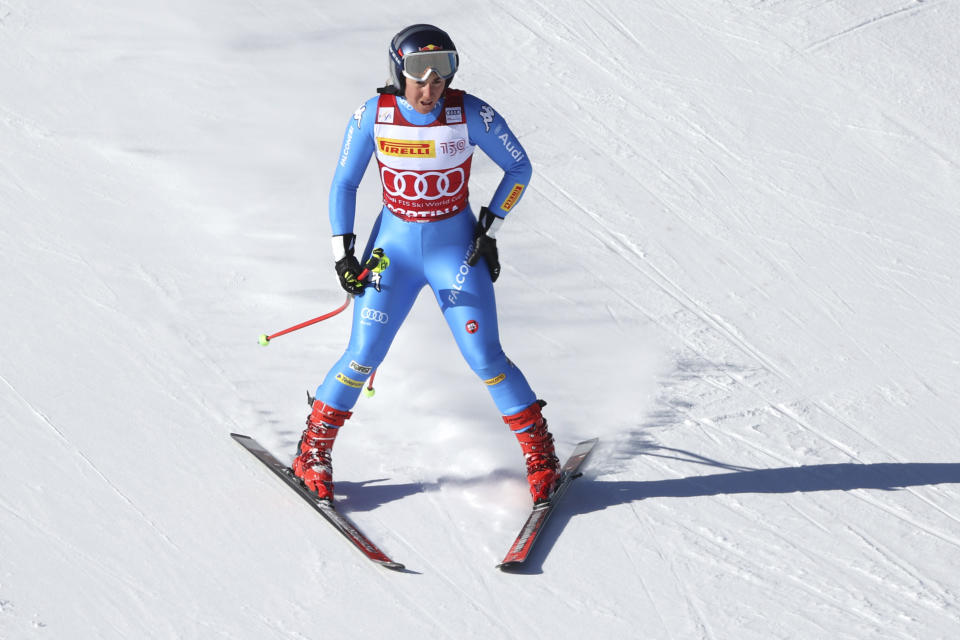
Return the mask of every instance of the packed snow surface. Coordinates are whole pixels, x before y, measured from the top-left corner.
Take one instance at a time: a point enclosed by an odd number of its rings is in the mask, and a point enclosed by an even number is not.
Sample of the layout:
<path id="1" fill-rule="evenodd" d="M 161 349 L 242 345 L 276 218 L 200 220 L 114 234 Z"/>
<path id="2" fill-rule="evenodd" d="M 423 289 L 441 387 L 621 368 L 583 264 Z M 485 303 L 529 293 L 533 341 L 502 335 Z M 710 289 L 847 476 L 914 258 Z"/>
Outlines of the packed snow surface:
<path id="1" fill-rule="evenodd" d="M 0 583 L 0 638 L 341 638 L 946 639 L 960 630 L 960 216 L 960 4 L 954 0 L 734 0 L 375 2 L 176 0 L 0 0 Z M 436 22 L 451 32 L 463 60 L 455 83 L 488 101 L 505 116 L 534 162 L 531 188 L 498 235 L 504 273 L 496 284 L 504 346 L 542 398 L 562 456 L 585 437 L 601 438 L 586 474 L 572 486 L 525 573 L 496 571 L 529 506 L 519 448 L 457 351 L 430 295 L 422 296 L 377 377 L 377 396 L 360 402 L 333 452 L 342 509 L 409 572 L 389 572 L 368 562 L 228 436 L 246 432 L 289 461 L 308 410 L 305 400 L 346 345 L 349 313 L 259 347 L 256 337 L 325 313 L 345 299 L 332 269 L 326 201 L 343 131 L 354 109 L 384 82 L 388 39 L 407 23 Z M 477 156 L 471 192 L 475 209 L 487 202 L 501 174 L 489 160 Z M 360 191 L 357 233 L 366 238 L 380 202 L 374 170 Z"/>

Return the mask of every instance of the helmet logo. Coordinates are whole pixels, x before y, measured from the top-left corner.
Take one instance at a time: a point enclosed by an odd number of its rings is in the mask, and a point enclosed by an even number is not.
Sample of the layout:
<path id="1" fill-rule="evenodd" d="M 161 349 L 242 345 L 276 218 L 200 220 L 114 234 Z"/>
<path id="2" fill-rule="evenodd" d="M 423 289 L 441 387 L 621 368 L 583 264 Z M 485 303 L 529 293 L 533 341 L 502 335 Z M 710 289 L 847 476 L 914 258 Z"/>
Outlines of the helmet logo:
<path id="1" fill-rule="evenodd" d="M 442 48 L 441 46 L 432 44 L 419 48 L 419 51 L 428 51 L 441 50 Z"/>

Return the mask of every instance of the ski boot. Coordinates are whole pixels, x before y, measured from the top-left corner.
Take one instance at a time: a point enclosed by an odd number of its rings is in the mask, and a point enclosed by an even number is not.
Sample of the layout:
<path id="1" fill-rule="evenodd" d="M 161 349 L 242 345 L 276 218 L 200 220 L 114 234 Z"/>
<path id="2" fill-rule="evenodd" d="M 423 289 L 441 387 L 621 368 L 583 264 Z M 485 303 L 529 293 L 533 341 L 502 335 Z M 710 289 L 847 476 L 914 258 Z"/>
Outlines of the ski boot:
<path id="1" fill-rule="evenodd" d="M 353 413 L 337 410 L 316 399 L 312 405 L 312 410 L 306 422 L 307 426 L 302 435 L 298 447 L 298 454 L 291 465 L 294 475 L 301 480 L 306 487 L 321 499 L 332 501 L 334 496 L 334 485 L 332 477 L 331 451 L 339 429 Z"/>
<path id="2" fill-rule="evenodd" d="M 539 400 L 519 413 L 503 417 L 504 421 L 514 433 L 522 448 L 526 463 L 527 477 L 531 495 L 535 505 L 548 501 L 559 477 L 559 461 L 555 453 L 553 437 L 548 430 L 546 419 L 542 416 L 541 409 L 546 403 Z"/>

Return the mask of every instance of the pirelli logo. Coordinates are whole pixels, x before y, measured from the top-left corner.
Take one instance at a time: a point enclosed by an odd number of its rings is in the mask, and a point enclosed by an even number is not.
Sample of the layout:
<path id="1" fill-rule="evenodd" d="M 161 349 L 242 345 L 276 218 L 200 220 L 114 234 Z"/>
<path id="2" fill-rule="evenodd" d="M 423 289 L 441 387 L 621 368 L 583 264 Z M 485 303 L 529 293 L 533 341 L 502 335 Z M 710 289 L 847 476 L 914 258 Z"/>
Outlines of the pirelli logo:
<path id="1" fill-rule="evenodd" d="M 377 137 L 377 144 L 379 151 L 384 155 L 396 157 L 429 158 L 436 158 L 436 146 L 435 141 L 419 141 L 401 140 Z"/>
<path id="2" fill-rule="evenodd" d="M 509 212 L 519 199 L 525 187 L 522 184 L 516 183 L 501 207 L 502 210 Z"/>

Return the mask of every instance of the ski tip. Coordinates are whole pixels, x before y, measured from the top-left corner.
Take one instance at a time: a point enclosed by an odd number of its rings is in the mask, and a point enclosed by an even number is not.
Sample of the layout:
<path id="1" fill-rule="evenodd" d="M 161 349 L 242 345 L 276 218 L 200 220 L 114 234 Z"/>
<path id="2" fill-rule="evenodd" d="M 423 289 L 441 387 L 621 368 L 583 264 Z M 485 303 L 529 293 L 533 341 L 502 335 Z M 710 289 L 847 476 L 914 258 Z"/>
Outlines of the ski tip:
<path id="1" fill-rule="evenodd" d="M 401 572 L 406 571 L 406 567 L 402 563 L 391 561 L 378 561 L 376 563 L 385 568 L 392 570 Z"/>

